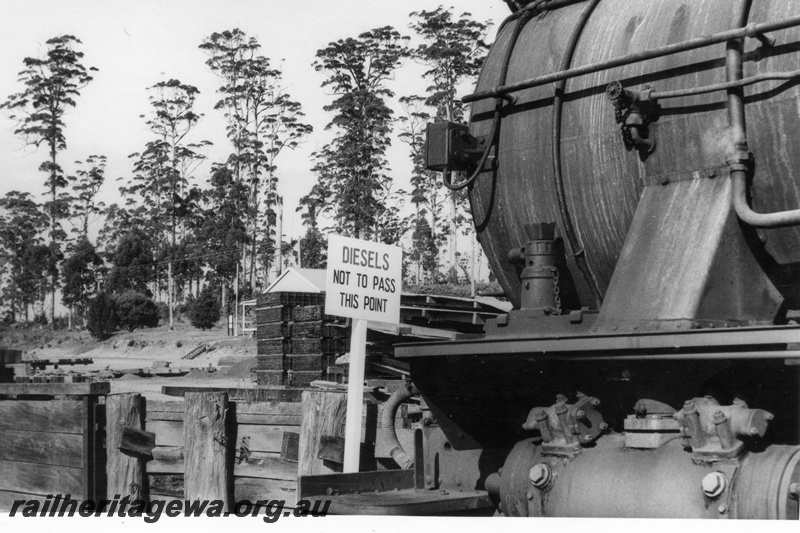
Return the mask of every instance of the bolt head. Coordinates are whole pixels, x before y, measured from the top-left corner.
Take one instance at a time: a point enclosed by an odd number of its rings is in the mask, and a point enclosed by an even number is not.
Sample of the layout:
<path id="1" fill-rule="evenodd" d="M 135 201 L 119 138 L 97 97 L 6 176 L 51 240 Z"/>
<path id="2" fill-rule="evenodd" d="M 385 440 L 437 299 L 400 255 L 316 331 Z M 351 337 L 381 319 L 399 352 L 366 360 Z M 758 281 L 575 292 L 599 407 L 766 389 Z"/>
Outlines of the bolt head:
<path id="1" fill-rule="evenodd" d="M 704 494 L 711 499 L 719 498 L 726 490 L 728 483 L 727 477 L 722 472 L 711 472 L 704 477 L 702 481 L 702 489 Z"/>
<path id="2" fill-rule="evenodd" d="M 601 401 L 597 398 L 591 398 L 590 403 L 593 407 L 598 407 L 601 403 Z"/>
<path id="3" fill-rule="evenodd" d="M 526 497 L 528 500 L 532 500 L 533 498 L 533 494 L 532 492 L 528 492 L 526 493 Z"/>
<path id="4" fill-rule="evenodd" d="M 538 463 L 532 467 L 529 473 L 529 478 L 534 487 L 541 489 L 547 486 L 550 482 L 553 476 L 552 467 L 545 463 Z"/>

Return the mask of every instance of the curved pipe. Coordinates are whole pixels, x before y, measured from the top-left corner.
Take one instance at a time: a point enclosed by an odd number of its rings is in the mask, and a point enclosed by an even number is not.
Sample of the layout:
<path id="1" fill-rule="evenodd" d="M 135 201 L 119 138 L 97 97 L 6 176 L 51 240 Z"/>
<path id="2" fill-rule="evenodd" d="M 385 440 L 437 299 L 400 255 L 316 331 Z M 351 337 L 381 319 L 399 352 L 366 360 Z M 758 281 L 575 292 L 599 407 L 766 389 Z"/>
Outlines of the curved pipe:
<path id="1" fill-rule="evenodd" d="M 403 469 L 410 469 L 414 464 L 414 458 L 404 451 L 397 437 L 394 423 L 396 414 L 400 405 L 413 396 L 416 392 L 413 386 L 409 384 L 396 390 L 385 403 L 381 417 L 380 438 L 385 447 L 390 450 L 390 454 L 393 460 Z"/>
<path id="2" fill-rule="evenodd" d="M 553 106 L 552 141 L 552 158 L 556 195 L 564 233 L 577 266 L 589 288 L 594 298 L 598 309 L 602 302 L 602 295 L 592 274 L 585 256 L 585 251 L 574 229 L 570 212 L 567 204 L 561 162 L 561 143 L 563 96 L 566 84 L 566 79 L 562 79 L 556 84 Z M 585 26 L 593 11 L 598 4 L 600 0 L 593 0 L 591 4 L 584 9 L 569 41 L 561 65 L 561 70 L 567 70 L 571 64 L 579 40 Z"/>
<path id="3" fill-rule="evenodd" d="M 737 86 L 728 89 L 728 104 L 729 124 L 735 140 L 735 147 L 739 155 L 735 160 L 728 162 L 732 184 L 732 205 L 738 217 L 747 224 L 757 228 L 776 228 L 800 225 L 800 209 L 769 213 L 758 213 L 752 210 L 747 201 L 747 176 L 749 160 L 743 91 L 742 86 Z M 726 79 L 728 83 L 741 82 L 743 78 L 743 43 L 741 39 L 727 41 L 726 50 Z M 739 25 L 745 28 L 747 21 L 751 0 L 744 0 Z"/>

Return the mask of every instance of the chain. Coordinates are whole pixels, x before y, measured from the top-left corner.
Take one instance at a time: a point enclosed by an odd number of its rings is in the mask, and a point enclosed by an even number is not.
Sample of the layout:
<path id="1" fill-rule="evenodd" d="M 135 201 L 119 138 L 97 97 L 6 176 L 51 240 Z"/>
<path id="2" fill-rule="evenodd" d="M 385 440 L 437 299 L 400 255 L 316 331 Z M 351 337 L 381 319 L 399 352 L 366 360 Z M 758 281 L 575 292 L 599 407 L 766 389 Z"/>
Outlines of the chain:
<path id="1" fill-rule="evenodd" d="M 561 302 L 560 298 L 559 277 L 560 276 L 558 268 L 553 268 L 553 290 L 555 306 L 554 315 L 561 315 Z"/>

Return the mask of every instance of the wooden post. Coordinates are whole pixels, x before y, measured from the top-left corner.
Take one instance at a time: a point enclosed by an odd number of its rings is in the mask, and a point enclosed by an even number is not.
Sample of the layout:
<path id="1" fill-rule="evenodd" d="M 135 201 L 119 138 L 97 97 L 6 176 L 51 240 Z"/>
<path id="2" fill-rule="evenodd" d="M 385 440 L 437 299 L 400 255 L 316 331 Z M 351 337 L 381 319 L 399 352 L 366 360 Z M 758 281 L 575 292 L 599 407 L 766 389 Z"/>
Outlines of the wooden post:
<path id="1" fill-rule="evenodd" d="M 325 436 L 334 437 L 344 437 L 347 406 L 347 395 L 339 392 L 313 391 L 303 391 L 302 396 L 302 410 L 298 460 L 298 476 L 338 473 L 342 471 L 340 465 L 318 458 L 321 444 L 321 437 Z"/>
<path id="2" fill-rule="evenodd" d="M 185 499 L 190 501 L 197 500 L 222 500 L 225 510 L 229 509 L 228 485 L 229 479 L 228 465 L 226 459 L 227 438 L 226 427 L 226 419 L 228 398 L 226 393 L 185 393 L 184 430 L 184 448 L 185 452 L 184 467 Z"/>
<path id="3" fill-rule="evenodd" d="M 107 457 L 106 462 L 107 484 L 107 499 L 112 500 L 117 494 L 121 499 L 128 495 L 131 501 L 144 499 L 142 493 L 143 484 L 144 458 L 138 455 L 119 450 L 124 428 L 142 429 L 142 421 L 141 398 L 139 394 L 129 393 L 110 395 L 106 397 L 106 441 Z"/>
<path id="4" fill-rule="evenodd" d="M 361 435 L 364 380 L 366 351 L 367 319 L 356 318 L 352 320 L 351 340 L 348 379 L 348 407 L 346 417 L 346 427 L 344 457 L 344 473 L 358 472 L 359 467 Z"/>

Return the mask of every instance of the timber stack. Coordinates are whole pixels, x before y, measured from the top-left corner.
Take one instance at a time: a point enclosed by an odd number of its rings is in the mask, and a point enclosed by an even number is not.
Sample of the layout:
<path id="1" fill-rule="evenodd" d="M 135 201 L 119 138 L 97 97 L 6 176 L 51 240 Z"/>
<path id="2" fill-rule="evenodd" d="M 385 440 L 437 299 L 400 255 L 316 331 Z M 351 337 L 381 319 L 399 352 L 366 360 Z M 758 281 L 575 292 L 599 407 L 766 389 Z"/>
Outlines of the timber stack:
<path id="1" fill-rule="evenodd" d="M 288 292 L 278 292 L 259 296 L 256 309 L 257 331 L 257 366 L 253 370 L 257 385 L 305 387 L 317 380 L 327 379 L 329 366 L 335 364 L 336 358 L 349 350 L 349 334 L 343 318 L 325 315 L 324 293 L 317 294 Z"/>

